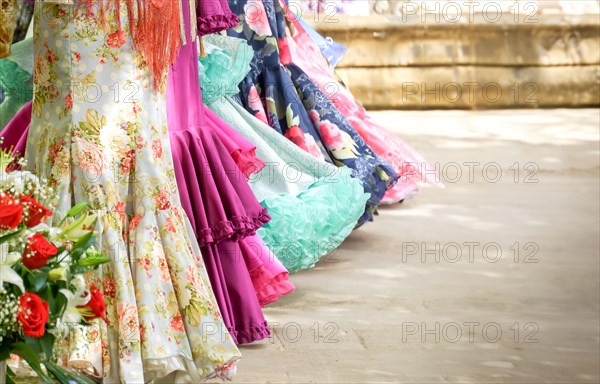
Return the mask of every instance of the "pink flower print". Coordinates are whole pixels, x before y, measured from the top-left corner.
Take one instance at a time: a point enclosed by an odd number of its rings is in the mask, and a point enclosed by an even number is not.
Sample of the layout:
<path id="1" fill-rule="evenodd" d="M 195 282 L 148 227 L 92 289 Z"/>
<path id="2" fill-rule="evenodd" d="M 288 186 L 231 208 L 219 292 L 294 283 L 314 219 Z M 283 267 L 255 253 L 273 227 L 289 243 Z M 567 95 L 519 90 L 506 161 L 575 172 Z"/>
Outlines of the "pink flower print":
<path id="1" fill-rule="evenodd" d="M 127 340 L 136 340 L 140 330 L 139 324 L 137 318 L 137 310 L 134 304 L 128 303 L 124 303 L 119 306 L 117 312 L 118 312 L 119 320 L 118 325 L 119 323 L 120 338 Z"/>
<path id="2" fill-rule="evenodd" d="M 318 112 L 315 110 L 313 109 L 309 111 L 309 116 L 314 125 L 318 127 L 319 126 L 320 116 Z"/>
<path id="3" fill-rule="evenodd" d="M 130 220 L 129 227 L 130 231 L 135 231 L 135 230 L 138 226 L 140 223 L 142 219 L 142 216 L 140 215 L 136 215 Z"/>
<path id="4" fill-rule="evenodd" d="M 164 189 L 159 192 L 159 194 L 155 196 L 155 202 L 159 210 L 165 210 L 171 207 L 170 197 L 169 193 L 165 190 Z"/>
<path id="5" fill-rule="evenodd" d="M 115 298 L 116 294 L 116 281 L 113 279 L 106 277 L 105 279 L 104 277 L 103 287 L 104 295 L 110 298 Z"/>
<path id="6" fill-rule="evenodd" d="M 307 149 L 308 150 L 306 151 L 314 157 L 324 160 L 324 156 L 317 144 L 313 136 L 305 132 L 304 136 Z"/>
<path id="7" fill-rule="evenodd" d="M 209 295 L 196 267 L 189 265 L 186 268 L 186 273 L 185 277 L 187 281 L 191 284 L 193 289 L 199 296 L 204 297 L 208 297 Z"/>
<path id="8" fill-rule="evenodd" d="M 254 113 L 255 117 L 263 122 L 268 125 L 268 121 L 261 99 L 255 86 L 251 86 L 248 97 L 248 103 L 250 108 Z"/>
<path id="9" fill-rule="evenodd" d="M 294 143 L 295 144 L 302 149 L 307 152 L 309 151 L 306 145 L 306 142 L 304 134 L 300 128 L 300 127 L 296 126 L 292 126 L 289 130 L 285 132 L 284 136 Z"/>
<path id="10" fill-rule="evenodd" d="M 176 331 L 180 332 L 184 332 L 184 326 L 183 322 L 182 317 L 178 315 L 178 316 L 173 317 L 170 322 L 171 328 Z"/>
<path id="11" fill-rule="evenodd" d="M 248 0 L 244 6 L 245 20 L 248 25 L 252 31 L 256 32 L 259 36 L 272 36 L 272 34 L 269 23 L 266 11 L 263 4 L 261 0 Z"/>
<path id="12" fill-rule="evenodd" d="M 176 233 L 176 228 L 171 218 L 167 218 L 166 225 L 167 231 L 171 232 L 172 233 Z"/>
<path id="13" fill-rule="evenodd" d="M 146 272 L 150 271 L 151 267 L 151 261 L 149 258 L 145 258 L 145 257 L 137 260 L 138 265 L 142 267 Z"/>
<path id="14" fill-rule="evenodd" d="M 68 109 L 72 109 L 73 105 L 73 102 L 72 91 L 68 91 L 70 92 L 65 97 L 65 107 Z"/>
<path id="15" fill-rule="evenodd" d="M 159 279 L 162 281 L 169 281 L 170 279 L 170 275 L 167 261 L 166 260 L 163 255 L 159 255 L 161 256 L 158 256 L 158 265 Z"/>
<path id="16" fill-rule="evenodd" d="M 333 123 L 327 120 L 325 120 L 320 123 L 319 127 L 319 131 L 326 147 L 330 150 L 339 150 L 343 149 L 345 145 L 345 141 L 339 128 Z"/>
<path id="17" fill-rule="evenodd" d="M 75 140 L 77 151 L 77 157 L 80 167 L 87 172 L 91 174 L 100 174 L 104 171 L 105 167 L 105 162 L 101 151 L 98 146 L 92 143 L 80 138 L 76 138 Z"/>
<path id="18" fill-rule="evenodd" d="M 160 139 L 155 139 L 152 144 L 152 150 L 155 158 L 157 158 L 157 159 L 162 157 L 162 144 Z"/>

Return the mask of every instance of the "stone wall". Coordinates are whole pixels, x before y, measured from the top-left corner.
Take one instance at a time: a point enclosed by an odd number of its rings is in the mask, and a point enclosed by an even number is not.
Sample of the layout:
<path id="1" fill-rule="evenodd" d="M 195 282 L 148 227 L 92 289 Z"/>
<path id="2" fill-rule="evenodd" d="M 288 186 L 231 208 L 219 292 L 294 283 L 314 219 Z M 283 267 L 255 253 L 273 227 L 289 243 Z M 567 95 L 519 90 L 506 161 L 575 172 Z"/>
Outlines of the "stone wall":
<path id="1" fill-rule="evenodd" d="M 356 97 L 370 109 L 495 108 L 585 107 L 600 105 L 600 16 L 586 10 L 578 14 L 568 14 L 563 7 L 551 7 L 551 0 L 545 9 L 526 7 L 523 3 L 514 13 L 503 9 L 499 12 L 491 8 L 484 12 L 444 11 L 442 6 L 425 12 L 416 11 L 406 5 L 387 8 L 390 14 L 359 17 L 338 15 L 313 23 L 319 31 L 351 49 L 338 66 L 339 73 Z M 512 2 L 503 2 L 506 9 Z"/>

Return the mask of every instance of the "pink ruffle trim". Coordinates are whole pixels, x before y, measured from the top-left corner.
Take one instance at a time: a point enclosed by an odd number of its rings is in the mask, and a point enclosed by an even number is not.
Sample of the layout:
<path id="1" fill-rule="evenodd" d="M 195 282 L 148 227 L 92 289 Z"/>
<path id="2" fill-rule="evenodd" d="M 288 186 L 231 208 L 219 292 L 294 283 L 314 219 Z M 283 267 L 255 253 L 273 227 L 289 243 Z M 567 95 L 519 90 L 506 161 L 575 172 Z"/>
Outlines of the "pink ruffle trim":
<path id="1" fill-rule="evenodd" d="M 237 15 L 232 13 L 225 15 L 219 14 L 208 16 L 202 16 L 197 19 L 197 25 L 198 35 L 201 36 L 219 32 L 225 30 L 235 27 L 239 23 L 239 19 Z"/>
<path id="2" fill-rule="evenodd" d="M 271 218 L 268 213 L 267 209 L 262 209 L 258 216 L 254 217 L 240 216 L 236 216 L 227 221 L 223 221 L 209 228 L 201 229 L 197 235 L 199 244 L 202 247 L 210 244 L 217 243 L 226 239 L 230 239 L 236 241 L 255 234 L 257 229 L 258 229 L 271 220 Z"/>
<path id="3" fill-rule="evenodd" d="M 260 158 L 256 157 L 255 150 L 254 148 L 253 150 L 245 153 L 241 150 L 236 151 L 230 154 L 238 167 L 244 176 L 247 181 L 252 174 L 256 174 L 260 172 L 265 166 L 265 164 Z"/>
<path id="4" fill-rule="evenodd" d="M 276 301 L 281 297 L 290 293 L 295 290 L 295 286 L 288 280 L 289 273 L 283 272 L 275 276 L 262 265 L 250 271 L 250 276 L 261 308 Z"/>

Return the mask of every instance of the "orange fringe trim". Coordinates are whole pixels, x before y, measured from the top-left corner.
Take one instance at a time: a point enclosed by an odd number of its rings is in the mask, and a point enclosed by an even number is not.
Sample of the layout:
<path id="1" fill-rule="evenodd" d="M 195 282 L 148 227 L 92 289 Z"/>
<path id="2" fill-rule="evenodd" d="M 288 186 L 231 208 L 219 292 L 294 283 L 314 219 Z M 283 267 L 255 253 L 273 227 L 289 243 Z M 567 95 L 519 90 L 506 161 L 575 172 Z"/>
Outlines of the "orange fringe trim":
<path id="1" fill-rule="evenodd" d="M 151 73 L 154 89 L 159 90 L 168 68 L 175 60 L 179 49 L 185 36 L 181 36 L 180 21 L 180 0 L 81 0 L 81 4 L 85 7 L 86 14 L 91 17 L 97 16 L 102 27 L 107 29 L 106 13 L 109 9 L 114 7 L 120 30 L 121 26 L 120 13 L 121 2 L 125 1 L 128 14 L 130 32 L 134 47 L 143 57 Z"/>

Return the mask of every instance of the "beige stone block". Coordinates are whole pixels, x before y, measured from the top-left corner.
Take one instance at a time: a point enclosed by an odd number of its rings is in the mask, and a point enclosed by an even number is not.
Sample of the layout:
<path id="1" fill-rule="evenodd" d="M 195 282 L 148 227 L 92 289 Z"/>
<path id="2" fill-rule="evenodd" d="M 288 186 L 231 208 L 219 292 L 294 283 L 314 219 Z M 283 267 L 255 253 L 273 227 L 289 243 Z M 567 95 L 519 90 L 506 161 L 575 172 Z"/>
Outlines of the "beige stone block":
<path id="1" fill-rule="evenodd" d="M 600 104 L 600 66 L 546 67 L 417 67 L 376 68 L 344 68 L 340 70 L 354 96 L 366 107 L 372 109 L 473 109 L 506 108 L 568 107 L 595 106 Z"/>
<path id="2" fill-rule="evenodd" d="M 480 21 L 466 24 L 422 23 L 403 23 L 401 18 L 368 17 L 361 20 L 349 18 L 341 19 L 337 22 L 316 25 L 322 33 L 349 47 L 350 51 L 340 64 L 340 67 L 365 66 L 471 65 L 582 65 L 595 64 L 600 61 L 600 24 L 586 19 L 578 24 L 573 20 L 563 18 L 549 17 L 532 24 L 504 23 L 492 24 Z"/>

